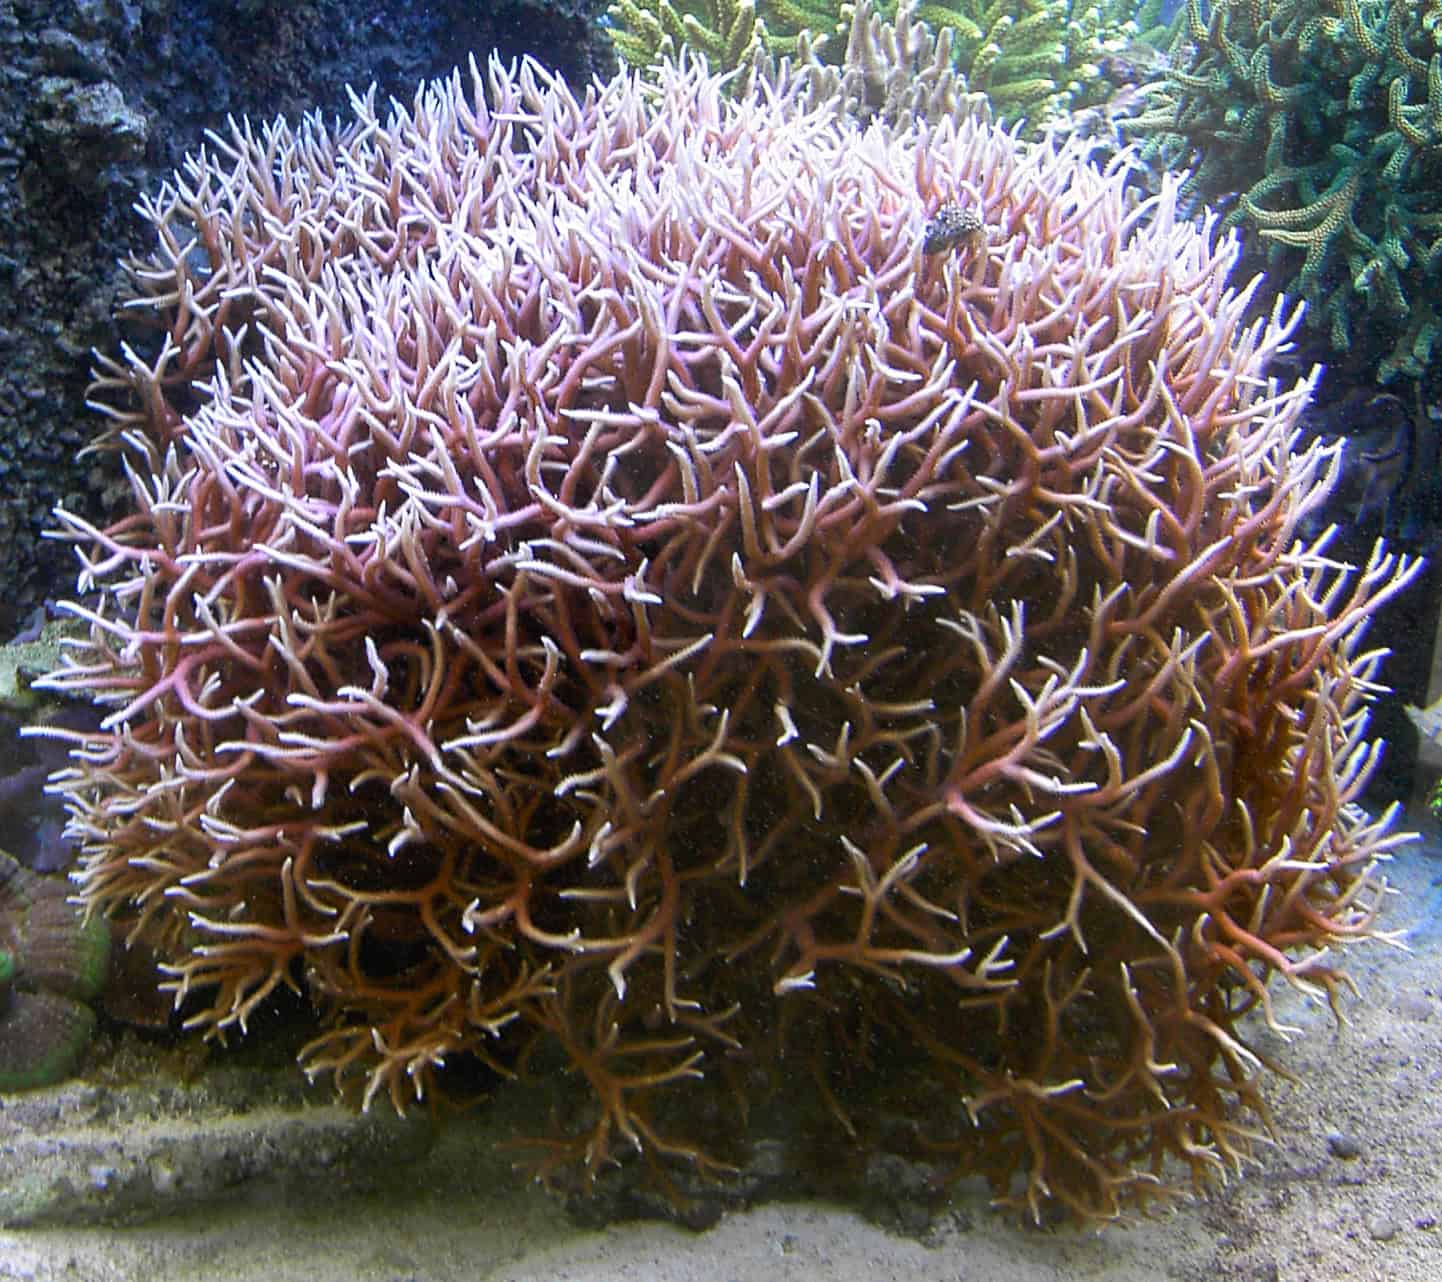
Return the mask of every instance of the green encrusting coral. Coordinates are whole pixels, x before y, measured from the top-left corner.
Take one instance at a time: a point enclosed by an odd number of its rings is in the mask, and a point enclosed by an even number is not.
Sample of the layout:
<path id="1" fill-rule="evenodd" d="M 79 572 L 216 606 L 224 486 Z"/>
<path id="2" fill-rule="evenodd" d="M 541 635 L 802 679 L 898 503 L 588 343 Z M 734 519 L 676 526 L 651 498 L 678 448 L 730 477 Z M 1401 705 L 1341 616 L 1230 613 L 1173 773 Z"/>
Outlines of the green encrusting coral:
<path id="1" fill-rule="evenodd" d="M 1442 0 L 1213 0 L 1208 12 L 1198 0 L 1190 0 L 1173 46 L 1168 89 L 1156 108 L 1134 124 L 1168 163 L 1195 163 L 1188 190 L 1214 204 L 1235 195 L 1228 222 L 1246 228 L 1267 251 L 1269 272 L 1288 292 L 1308 300 L 1310 322 L 1327 330 L 1334 348 L 1349 350 L 1361 320 L 1385 338 L 1386 350 L 1378 354 L 1380 377 L 1420 376 L 1434 358 L 1438 335 L 1437 292 L 1442 283 Z"/>
<path id="2" fill-rule="evenodd" d="M 28 1089 L 62 1080 L 73 1071 L 92 1034 L 96 1020 L 87 1003 L 102 991 L 108 971 L 110 937 L 108 923 L 97 917 L 88 918 L 69 900 L 67 883 L 62 879 L 39 876 L 0 850 L 0 1092 Z"/>
<path id="3" fill-rule="evenodd" d="M 1068 0 L 928 0 L 919 4 L 891 1 L 870 6 L 886 20 L 896 19 L 899 9 L 922 21 L 935 33 L 949 32 L 954 63 L 972 91 L 985 91 L 997 116 L 1039 127 L 1068 110 L 1093 103 L 1108 90 L 1098 71 L 1098 59 L 1127 47 L 1138 35 L 1129 0 L 1103 0 L 1087 6 Z M 863 6 L 841 0 L 616 0 L 609 10 L 617 52 L 631 67 L 646 68 L 686 47 L 703 53 L 713 68 L 749 74 L 762 60 L 771 62 L 806 51 L 835 66 L 843 60 L 854 14 Z"/>

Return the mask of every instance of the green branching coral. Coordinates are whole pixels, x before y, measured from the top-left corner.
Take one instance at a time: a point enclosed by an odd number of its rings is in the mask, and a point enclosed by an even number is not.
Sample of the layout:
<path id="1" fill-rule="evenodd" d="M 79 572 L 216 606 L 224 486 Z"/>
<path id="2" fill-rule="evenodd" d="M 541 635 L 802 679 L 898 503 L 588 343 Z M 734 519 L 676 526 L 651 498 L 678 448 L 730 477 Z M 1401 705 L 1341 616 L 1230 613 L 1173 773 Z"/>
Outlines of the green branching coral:
<path id="1" fill-rule="evenodd" d="M 1165 0 L 1144 0 L 1136 7 L 1133 19 L 1141 42 L 1156 47 L 1161 47 L 1166 43 L 1170 24 L 1166 21 L 1166 7 Z M 1118 2 L 1113 7 L 1120 12 L 1122 5 Z M 1121 16 L 1119 12 L 1114 16 Z"/>
<path id="2" fill-rule="evenodd" d="M 916 15 L 936 30 L 952 30 L 959 64 L 972 88 L 986 92 L 999 116 L 1037 121 L 1056 113 L 1070 85 L 1070 68 L 1068 64 L 1066 0 L 948 0 L 920 5 Z"/>
<path id="3" fill-rule="evenodd" d="M 840 3 L 836 0 L 755 0 L 763 25 L 766 51 L 774 58 L 794 54 L 801 34 L 809 32 L 816 39 L 825 41 L 830 49 L 839 54 L 839 43 L 849 24 L 851 12 L 857 7 L 850 3 Z"/>
<path id="4" fill-rule="evenodd" d="M 1209 202 L 1233 201 L 1229 222 L 1247 228 L 1267 250 L 1269 270 L 1289 291 L 1308 299 L 1312 324 L 1327 329 L 1334 347 L 1348 350 L 1360 320 L 1384 335 L 1389 348 L 1378 363 L 1382 378 L 1422 374 L 1437 347 L 1439 319 L 1435 299 L 1442 277 L 1442 0 L 1390 4 L 1383 0 L 1214 0 L 1207 15 L 1199 0 L 1190 0 L 1185 20 L 1177 34 L 1167 95 L 1136 124 L 1169 159 L 1196 163 L 1189 190 Z"/>
<path id="5" fill-rule="evenodd" d="M 702 53 L 714 69 L 746 73 L 753 69 L 765 28 L 758 21 L 755 0 L 616 0 L 609 9 L 613 41 L 618 56 L 628 65 L 642 70 L 668 59 L 675 59 L 683 47 Z"/>
<path id="6" fill-rule="evenodd" d="M 668 58 L 674 60 L 683 47 L 703 54 L 713 69 L 738 73 L 738 87 L 743 89 L 760 56 L 773 60 L 795 55 L 802 34 L 810 35 L 812 44 L 828 50 L 832 57 L 838 56 L 853 5 L 827 0 L 616 0 L 609 9 L 614 45 L 621 60 L 638 69 L 652 68 Z"/>
<path id="7" fill-rule="evenodd" d="M 1099 69 L 1103 58 L 1130 50 L 1138 41 L 1140 27 L 1133 15 L 1135 0 L 1101 0 L 1088 4 L 1075 0 L 930 0 L 915 6 L 915 16 L 936 32 L 951 31 L 955 63 L 971 90 L 985 92 L 997 117 L 1038 127 L 1065 117 L 1067 113 L 1098 104 L 1113 91 Z M 890 15 L 897 5 L 881 6 Z"/>
<path id="8" fill-rule="evenodd" d="M 759 57 L 773 62 L 803 53 L 840 66 L 858 8 L 867 8 L 888 21 L 918 19 L 937 36 L 948 33 L 954 67 L 972 90 L 986 92 L 996 116 L 1039 126 L 1073 108 L 1090 104 L 1106 89 L 1097 69 L 1099 59 L 1130 44 L 1138 28 L 1125 12 L 1131 0 L 1103 0 L 1087 6 L 1068 0 L 897 0 L 866 7 L 844 0 L 617 0 L 609 10 L 617 52 L 630 66 L 646 68 L 685 45 L 704 54 L 714 68 L 749 73 Z"/>

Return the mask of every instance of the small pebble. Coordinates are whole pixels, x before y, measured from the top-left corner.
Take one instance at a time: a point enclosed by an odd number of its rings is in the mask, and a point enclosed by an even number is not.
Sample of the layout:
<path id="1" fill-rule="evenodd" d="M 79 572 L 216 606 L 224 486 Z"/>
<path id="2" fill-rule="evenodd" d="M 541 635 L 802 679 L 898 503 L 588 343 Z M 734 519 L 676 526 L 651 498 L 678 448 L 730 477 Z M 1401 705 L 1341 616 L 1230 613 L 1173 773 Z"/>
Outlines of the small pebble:
<path id="1" fill-rule="evenodd" d="M 1354 1160 L 1361 1155 L 1362 1147 L 1359 1141 L 1350 1135 L 1335 1131 L 1327 1134 L 1326 1141 L 1330 1152 L 1333 1156 L 1343 1160 Z"/>
<path id="2" fill-rule="evenodd" d="M 1395 1220 L 1386 1216 L 1376 1216 L 1368 1219 L 1367 1226 L 1368 1232 L 1374 1240 L 1383 1242 L 1391 1240 L 1397 1234 L 1399 1226 Z"/>

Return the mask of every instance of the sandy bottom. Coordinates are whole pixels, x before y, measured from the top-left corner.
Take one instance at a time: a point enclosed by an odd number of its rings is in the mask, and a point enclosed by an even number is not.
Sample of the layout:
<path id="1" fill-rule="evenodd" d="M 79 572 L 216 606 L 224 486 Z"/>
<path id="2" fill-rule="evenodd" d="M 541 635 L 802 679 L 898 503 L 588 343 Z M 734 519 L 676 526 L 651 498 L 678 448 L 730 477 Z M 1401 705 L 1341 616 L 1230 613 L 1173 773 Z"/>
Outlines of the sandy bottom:
<path id="1" fill-rule="evenodd" d="M 1397 892 L 1387 924 L 1404 935 L 1409 951 L 1372 945 L 1353 951 L 1347 963 L 1362 992 L 1339 1031 L 1327 1013 L 1287 996 L 1280 1009 L 1301 1030 L 1278 1052 L 1299 1080 L 1274 1083 L 1269 1092 L 1281 1142 L 1263 1153 L 1260 1164 L 1206 1197 L 1161 1218 L 1094 1231 L 1025 1229 L 987 1210 L 984 1197 L 964 1190 L 925 1242 L 891 1235 L 844 1209 L 808 1202 L 775 1204 L 728 1216 L 705 1233 L 645 1223 L 582 1231 L 553 1197 L 519 1183 L 499 1157 L 470 1153 L 426 1166 L 410 1197 L 356 1197 L 309 1208 L 301 1201 L 229 1208 L 223 1203 L 176 1219 L 129 1228 L 0 1231 L 0 1279 L 79 1282 L 250 1282 L 761 1282 L 832 1278 L 842 1282 L 1132 1282 L 1214 1279 L 1225 1282 L 1442 1282 L 1442 844 L 1434 837 L 1399 854 L 1389 873 Z"/>

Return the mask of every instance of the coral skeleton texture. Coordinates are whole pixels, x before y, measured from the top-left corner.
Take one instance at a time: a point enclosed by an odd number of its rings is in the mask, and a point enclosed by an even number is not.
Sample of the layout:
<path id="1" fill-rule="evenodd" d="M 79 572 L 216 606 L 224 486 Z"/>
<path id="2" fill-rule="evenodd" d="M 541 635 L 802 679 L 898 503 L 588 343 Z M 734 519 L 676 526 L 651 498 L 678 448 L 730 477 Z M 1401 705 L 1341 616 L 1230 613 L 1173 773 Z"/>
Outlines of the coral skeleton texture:
<path id="1" fill-rule="evenodd" d="M 1360 645 L 1366 617 L 1414 568 L 1381 552 L 1355 572 L 1297 534 L 1324 491 L 1335 454 L 1290 446 L 1309 389 L 1267 379 L 1295 318 L 1246 319 L 1250 291 L 1227 283 L 1236 243 L 1178 218 L 1174 186 L 1138 204 L 1120 162 L 1100 172 L 1071 144 L 1027 145 L 979 120 L 866 132 L 762 87 L 734 102 L 695 65 L 572 92 L 529 63 L 432 84 L 385 119 L 360 98 L 351 128 L 236 125 L 145 206 L 157 243 L 134 268 L 133 315 L 159 332 L 101 368 L 95 395 L 130 463 L 135 512 L 106 530 L 61 513 L 83 564 L 75 612 L 92 627 L 48 685 L 103 700 L 110 714 L 59 780 L 83 846 L 82 896 L 159 946 L 190 1025 L 213 1033 L 244 1028 L 281 985 L 308 996 L 316 1025 L 301 1061 L 365 1104 L 426 1098 L 465 1060 L 534 1076 L 564 1065 L 585 1089 L 538 1151 L 537 1172 L 598 1171 L 638 1150 L 653 1169 L 740 1160 L 756 1103 L 789 1090 L 856 1147 L 903 1144 L 1029 1210 L 1104 1217 L 1238 1165 L 1258 1130 L 1257 1059 L 1241 1023 L 1276 976 L 1327 999 L 1340 985 L 1328 947 L 1370 933 L 1380 890 L 1372 865 L 1400 838 L 1354 804 L 1376 754 L 1364 726 L 1378 654 Z M 927 222 L 953 202 L 980 214 L 986 232 L 948 253 L 923 253 Z"/>

